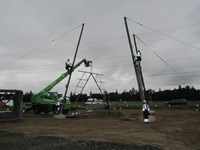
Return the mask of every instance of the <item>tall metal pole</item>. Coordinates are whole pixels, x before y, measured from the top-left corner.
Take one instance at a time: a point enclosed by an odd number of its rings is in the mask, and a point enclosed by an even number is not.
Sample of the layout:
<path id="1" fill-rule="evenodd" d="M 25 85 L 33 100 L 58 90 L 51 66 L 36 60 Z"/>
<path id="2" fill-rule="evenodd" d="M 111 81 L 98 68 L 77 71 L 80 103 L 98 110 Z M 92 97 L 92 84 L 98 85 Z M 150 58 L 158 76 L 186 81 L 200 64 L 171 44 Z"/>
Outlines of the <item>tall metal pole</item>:
<path id="1" fill-rule="evenodd" d="M 137 81 L 140 95 L 141 100 L 145 100 L 146 99 L 145 96 L 144 82 L 143 81 L 142 74 L 140 66 L 140 64 L 136 64 L 135 57 L 133 50 L 133 46 L 132 45 L 130 36 L 127 22 L 127 18 L 125 16 L 124 19 L 127 35 L 129 44 L 131 52 L 132 59 L 135 71 Z M 138 51 L 137 48 L 136 41 L 134 37 L 134 45 L 135 43 L 136 52 Z"/>
<path id="2" fill-rule="evenodd" d="M 70 81 L 71 79 L 72 73 L 74 71 L 68 72 L 70 73 L 67 84 L 66 85 L 66 89 L 64 95 L 63 104 L 61 108 L 60 113 L 64 112 L 63 111 L 64 105 L 66 102 L 66 98 L 69 86 Z M 71 70 L 73 69 L 75 62 L 77 54 L 81 39 L 84 27 L 84 23 L 83 22 L 82 26 L 79 38 L 76 49 L 73 60 L 72 67 L 71 66 L 72 69 Z"/>
<path id="3" fill-rule="evenodd" d="M 134 56 L 133 49 L 130 36 L 127 22 L 127 18 L 125 17 L 124 16 L 125 25 L 127 33 L 128 40 L 131 52 L 133 62 L 134 62 L 135 54 Z"/>
<path id="4" fill-rule="evenodd" d="M 137 65 L 134 66 L 137 68 L 135 68 L 137 79 L 138 77 L 138 85 L 140 93 L 141 100 L 146 100 L 148 104 L 148 99 L 147 99 L 145 86 L 142 72 L 140 61 L 139 62 Z M 135 34 L 133 34 L 134 43 L 136 51 L 137 52 L 138 52 L 137 45 L 136 41 Z"/>
<path id="5" fill-rule="evenodd" d="M 133 38 L 136 51 L 137 53 L 138 51 L 136 41 L 135 34 L 133 34 Z"/>

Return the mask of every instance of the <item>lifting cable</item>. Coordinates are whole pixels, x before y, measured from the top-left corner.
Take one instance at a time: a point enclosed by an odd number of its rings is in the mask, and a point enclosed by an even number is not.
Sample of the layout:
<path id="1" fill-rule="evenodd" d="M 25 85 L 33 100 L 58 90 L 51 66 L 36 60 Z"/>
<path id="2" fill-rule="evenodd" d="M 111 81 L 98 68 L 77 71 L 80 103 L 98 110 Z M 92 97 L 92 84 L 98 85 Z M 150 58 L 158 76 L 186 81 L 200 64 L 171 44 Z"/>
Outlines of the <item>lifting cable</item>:
<path id="1" fill-rule="evenodd" d="M 145 46 L 149 48 L 159 59 L 163 62 L 173 71 L 185 81 L 188 82 L 183 76 L 179 73 L 171 66 L 159 55 L 153 50 L 143 41 L 137 36 L 135 35 L 138 40 Z"/>
<path id="2" fill-rule="evenodd" d="M 30 55 L 35 52 L 41 50 L 41 49 L 46 47 L 53 42 L 54 42 L 60 38 L 68 34 L 82 26 L 83 25 L 79 25 L 75 27 L 70 30 L 63 33 L 59 35 L 53 39 L 40 46 L 39 47 L 34 49 L 27 53 L 13 60 L 12 60 L 6 64 L 2 65 L 0 68 L 1 69 L 5 68 L 10 65 L 16 62 L 29 55 Z"/>
<path id="3" fill-rule="evenodd" d="M 161 32 L 152 28 L 147 26 L 143 24 L 133 20 L 129 18 L 127 18 L 129 21 L 134 22 L 134 23 L 139 25 L 145 28 L 157 33 L 168 38 L 183 44 L 195 49 L 199 51 L 200 51 L 200 48 L 186 42 L 180 40 L 168 35 Z"/>

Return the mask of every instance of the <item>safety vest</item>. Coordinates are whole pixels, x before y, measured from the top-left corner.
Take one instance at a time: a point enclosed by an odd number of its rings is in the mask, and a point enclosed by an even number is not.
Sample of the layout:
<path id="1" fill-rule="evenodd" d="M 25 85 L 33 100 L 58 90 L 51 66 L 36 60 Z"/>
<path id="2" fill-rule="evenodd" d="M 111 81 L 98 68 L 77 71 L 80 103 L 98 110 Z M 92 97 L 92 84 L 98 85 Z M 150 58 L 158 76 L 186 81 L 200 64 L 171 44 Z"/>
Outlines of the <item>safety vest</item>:
<path id="1" fill-rule="evenodd" d="M 143 110 L 144 112 L 147 108 L 148 112 L 150 109 L 148 104 L 143 104 L 142 112 Z"/>

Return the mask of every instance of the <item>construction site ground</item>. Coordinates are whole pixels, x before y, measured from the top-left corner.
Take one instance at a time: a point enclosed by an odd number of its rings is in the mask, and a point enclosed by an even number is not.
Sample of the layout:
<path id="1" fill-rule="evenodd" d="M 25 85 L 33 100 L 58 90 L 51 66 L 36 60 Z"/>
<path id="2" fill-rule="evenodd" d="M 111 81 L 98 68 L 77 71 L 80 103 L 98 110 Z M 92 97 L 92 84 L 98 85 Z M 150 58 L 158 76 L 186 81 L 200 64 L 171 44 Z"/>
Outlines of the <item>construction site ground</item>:
<path id="1" fill-rule="evenodd" d="M 151 115 L 149 123 L 143 123 L 141 110 L 109 110 L 113 112 L 120 112 L 124 115 L 116 116 L 111 116 L 107 115 L 105 116 L 97 115 L 93 112 L 73 118 L 59 119 L 54 118 L 54 114 L 44 114 L 36 115 L 31 112 L 25 113 L 23 119 L 18 121 L 12 122 L 6 121 L 0 123 L 0 149 L 21 149 L 65 149 L 141 149 L 150 150 L 148 149 L 181 150 L 195 150 L 200 149 L 200 112 L 193 110 L 178 110 L 168 109 L 166 110 L 154 110 Z"/>

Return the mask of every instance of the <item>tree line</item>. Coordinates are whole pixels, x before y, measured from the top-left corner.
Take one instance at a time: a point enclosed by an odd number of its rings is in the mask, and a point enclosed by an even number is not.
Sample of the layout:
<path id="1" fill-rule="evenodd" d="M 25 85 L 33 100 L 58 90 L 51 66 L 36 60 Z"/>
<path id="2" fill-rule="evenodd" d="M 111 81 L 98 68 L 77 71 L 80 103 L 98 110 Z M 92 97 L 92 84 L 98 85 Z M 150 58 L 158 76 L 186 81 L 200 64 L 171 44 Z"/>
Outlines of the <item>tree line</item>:
<path id="1" fill-rule="evenodd" d="M 164 90 L 158 89 L 160 90 L 156 91 L 151 89 L 146 90 L 146 95 L 148 100 L 153 101 L 168 101 L 174 99 L 178 99 L 182 98 L 193 101 L 194 100 L 200 100 L 200 90 L 188 85 L 184 87 L 181 87 L 179 84 L 178 88 L 174 88 L 173 90 L 168 89 Z M 115 92 L 109 92 L 111 93 L 106 92 L 103 94 L 98 93 L 94 93 L 90 92 L 90 94 L 78 94 L 71 92 L 69 97 L 71 102 L 76 102 L 76 101 L 80 102 L 83 101 L 87 101 L 88 98 L 95 98 L 108 100 L 113 101 L 140 101 L 140 96 L 139 91 L 134 88 L 132 88 L 132 89 L 128 91 L 124 90 L 124 91 L 120 93 L 116 90 Z M 27 92 L 29 93 L 25 93 L 23 98 L 25 102 L 31 101 L 31 98 L 33 94 L 32 92 Z"/>

